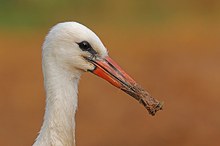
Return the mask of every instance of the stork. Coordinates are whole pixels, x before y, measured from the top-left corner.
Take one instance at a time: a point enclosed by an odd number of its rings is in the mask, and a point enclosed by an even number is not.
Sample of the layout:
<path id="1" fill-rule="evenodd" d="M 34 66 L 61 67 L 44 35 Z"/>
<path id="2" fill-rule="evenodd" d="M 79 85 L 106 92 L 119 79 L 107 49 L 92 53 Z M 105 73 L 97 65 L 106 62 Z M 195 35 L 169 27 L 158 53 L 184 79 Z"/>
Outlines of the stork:
<path id="1" fill-rule="evenodd" d="M 43 124 L 36 140 L 33 146 L 75 146 L 75 115 L 77 107 L 77 102 L 78 84 L 81 74 L 85 72 L 90 72 L 108 81 L 108 82 L 132 96 L 142 104 L 148 110 L 150 114 L 154 115 L 158 110 L 162 109 L 162 103 L 152 97 L 145 91 L 127 74 L 108 56 L 108 53 L 106 48 L 96 34 L 85 26 L 76 22 L 64 22 L 56 25 L 51 29 L 45 39 L 42 49 L 42 65 L 44 80 L 44 85 L 46 92 L 46 107 Z"/>

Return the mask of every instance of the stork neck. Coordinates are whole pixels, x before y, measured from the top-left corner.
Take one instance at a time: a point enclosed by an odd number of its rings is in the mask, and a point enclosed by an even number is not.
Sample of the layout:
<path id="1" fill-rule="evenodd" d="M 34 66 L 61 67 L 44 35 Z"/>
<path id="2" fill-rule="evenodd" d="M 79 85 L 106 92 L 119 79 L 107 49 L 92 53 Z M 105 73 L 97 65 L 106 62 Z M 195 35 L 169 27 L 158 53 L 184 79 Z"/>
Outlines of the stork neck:
<path id="1" fill-rule="evenodd" d="M 55 65 L 51 64 L 49 65 L 44 65 L 43 67 L 44 77 L 44 81 L 46 93 L 46 109 L 44 117 L 44 121 L 39 135 L 36 142 L 35 142 L 34 146 L 50 146 L 48 145 L 55 146 L 71 146 L 75 145 L 75 114 L 77 107 L 77 101 L 78 83 L 80 75 L 74 74 Z"/>

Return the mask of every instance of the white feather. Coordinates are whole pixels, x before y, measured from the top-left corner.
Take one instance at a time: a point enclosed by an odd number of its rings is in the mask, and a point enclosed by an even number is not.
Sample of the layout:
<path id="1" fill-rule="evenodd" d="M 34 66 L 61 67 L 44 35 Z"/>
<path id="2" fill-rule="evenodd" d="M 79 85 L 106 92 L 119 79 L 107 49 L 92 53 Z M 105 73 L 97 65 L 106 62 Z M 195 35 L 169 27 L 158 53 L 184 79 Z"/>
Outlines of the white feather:
<path id="1" fill-rule="evenodd" d="M 96 34 L 86 27 L 76 22 L 63 22 L 65 23 L 60 23 L 53 27 L 47 36 L 43 45 L 42 58 L 42 63 L 44 79 L 44 83 L 46 92 L 46 108 L 43 125 L 42 126 L 39 134 L 33 146 L 70 146 L 75 145 L 75 115 L 77 107 L 78 82 L 82 73 L 85 71 L 94 69 L 94 66 L 90 63 L 83 59 L 82 55 L 89 55 L 88 52 L 82 51 L 79 47 L 77 43 L 85 40 L 89 42 L 93 48 L 98 52 L 101 57 L 107 56 L 107 51 L 106 49 Z"/>

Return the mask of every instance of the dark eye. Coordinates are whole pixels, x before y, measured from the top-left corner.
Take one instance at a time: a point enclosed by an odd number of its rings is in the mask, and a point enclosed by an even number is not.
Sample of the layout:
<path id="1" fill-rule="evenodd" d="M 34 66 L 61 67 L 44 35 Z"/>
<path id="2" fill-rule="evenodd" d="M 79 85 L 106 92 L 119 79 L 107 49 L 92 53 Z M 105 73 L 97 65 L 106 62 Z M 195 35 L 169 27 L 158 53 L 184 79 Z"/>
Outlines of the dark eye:
<path id="1" fill-rule="evenodd" d="M 91 47 L 91 46 L 87 41 L 83 41 L 79 43 L 76 44 L 78 44 L 80 49 L 83 51 L 87 51 L 94 55 L 98 53 Z"/>
<path id="2" fill-rule="evenodd" d="M 78 43 L 79 47 L 84 51 L 88 51 L 92 48 L 90 44 L 86 41 L 82 41 L 81 43 Z"/>

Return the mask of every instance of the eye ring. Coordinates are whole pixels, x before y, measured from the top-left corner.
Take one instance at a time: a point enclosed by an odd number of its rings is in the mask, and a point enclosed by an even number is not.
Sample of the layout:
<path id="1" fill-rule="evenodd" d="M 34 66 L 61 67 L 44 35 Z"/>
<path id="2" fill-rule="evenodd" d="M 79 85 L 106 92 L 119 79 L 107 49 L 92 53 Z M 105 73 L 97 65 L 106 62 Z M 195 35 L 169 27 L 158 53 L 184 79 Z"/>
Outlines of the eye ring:
<path id="1" fill-rule="evenodd" d="M 92 49 L 91 45 L 86 41 L 81 41 L 83 42 L 77 43 L 82 50 L 84 51 L 88 51 Z"/>
<path id="2" fill-rule="evenodd" d="M 87 41 L 83 41 L 79 43 L 76 44 L 78 44 L 80 49 L 83 51 L 87 51 L 91 53 L 92 55 L 96 55 L 97 53 Z"/>

